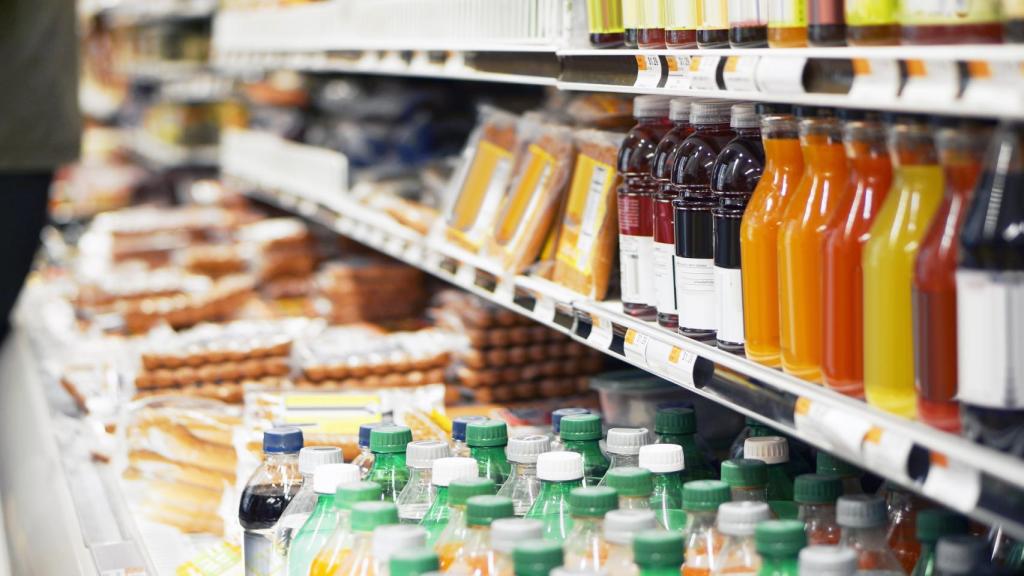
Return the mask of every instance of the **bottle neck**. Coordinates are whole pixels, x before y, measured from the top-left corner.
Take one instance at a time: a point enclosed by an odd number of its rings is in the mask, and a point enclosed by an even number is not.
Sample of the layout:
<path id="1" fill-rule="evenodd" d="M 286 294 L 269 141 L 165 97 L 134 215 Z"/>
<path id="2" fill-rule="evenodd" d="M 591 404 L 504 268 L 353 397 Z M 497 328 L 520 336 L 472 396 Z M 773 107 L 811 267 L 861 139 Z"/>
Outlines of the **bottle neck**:
<path id="1" fill-rule="evenodd" d="M 549 481 L 541 479 L 541 490 L 537 499 L 552 498 L 556 497 L 567 498 L 571 490 L 582 486 L 582 479 L 566 481 Z"/>
<path id="2" fill-rule="evenodd" d="M 389 469 L 402 469 L 406 468 L 406 461 L 404 453 L 397 453 L 373 452 L 374 460 L 373 468 L 376 470 Z"/>
<path id="3" fill-rule="evenodd" d="M 334 513 L 335 509 L 335 494 L 323 494 L 317 493 L 317 501 L 312 514 L 315 515 L 321 515 L 323 514 Z"/>
<path id="4" fill-rule="evenodd" d="M 682 481 L 680 474 L 682 471 L 677 472 L 661 473 L 655 473 L 652 477 L 655 487 L 674 487 L 678 486 L 681 494 Z"/>
<path id="5" fill-rule="evenodd" d="M 761 573 L 772 574 L 772 575 L 797 576 L 798 572 L 798 560 L 796 556 L 787 555 L 783 556 L 768 555 L 762 554 L 762 562 Z"/>
<path id="6" fill-rule="evenodd" d="M 727 120 L 726 122 L 704 122 L 694 123 L 693 126 L 694 132 L 699 134 L 732 132 L 732 130 Z"/>
<path id="7" fill-rule="evenodd" d="M 798 515 L 799 519 L 806 522 L 813 521 L 824 521 L 835 522 L 836 508 L 834 504 L 814 503 L 804 503 L 799 505 L 799 510 Z"/>
<path id="8" fill-rule="evenodd" d="M 527 463 L 511 462 L 511 473 L 515 476 L 536 476 L 536 463 Z"/>
<path id="9" fill-rule="evenodd" d="M 632 454 L 634 455 L 608 453 L 612 467 L 638 467 L 638 455 Z"/>
<path id="10" fill-rule="evenodd" d="M 651 116 L 635 117 L 636 125 L 663 125 L 669 123 L 667 117 L 660 116 L 654 115 L 656 116 Z"/>
<path id="11" fill-rule="evenodd" d="M 686 533 L 690 533 L 693 531 L 703 531 L 715 528 L 717 511 L 691 510 L 686 510 L 687 516 L 687 520 Z"/>
<path id="12" fill-rule="evenodd" d="M 484 460 L 506 460 L 504 446 L 471 446 L 470 449 L 471 457 L 479 461 Z"/>
<path id="13" fill-rule="evenodd" d="M 422 468 L 408 467 L 409 475 L 409 483 L 420 483 L 431 484 L 432 472 L 431 468 Z"/>
<path id="14" fill-rule="evenodd" d="M 587 453 L 595 451 L 600 452 L 599 440 L 567 440 L 563 438 L 562 441 L 566 450 L 583 453 Z"/>
<path id="15" fill-rule="evenodd" d="M 889 546 L 885 526 L 881 527 L 861 528 L 842 527 L 842 531 L 843 541 L 849 543 L 856 542 L 861 547 L 867 549 L 885 549 Z"/>
<path id="16" fill-rule="evenodd" d="M 267 453 L 265 456 L 265 461 L 264 465 L 267 467 L 275 467 L 298 463 L 298 453 Z"/>

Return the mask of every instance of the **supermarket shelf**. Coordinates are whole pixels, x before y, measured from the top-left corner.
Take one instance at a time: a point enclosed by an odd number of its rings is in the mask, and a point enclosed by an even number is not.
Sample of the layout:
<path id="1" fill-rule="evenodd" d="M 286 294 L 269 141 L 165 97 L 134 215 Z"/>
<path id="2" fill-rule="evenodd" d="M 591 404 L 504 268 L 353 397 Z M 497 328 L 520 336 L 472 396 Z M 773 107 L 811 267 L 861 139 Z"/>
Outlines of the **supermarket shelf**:
<path id="1" fill-rule="evenodd" d="M 856 46 L 834 47 L 692 49 L 614 49 L 568 48 L 557 50 L 559 57 L 586 56 L 590 57 L 651 55 L 668 56 L 696 56 L 700 55 L 798 57 L 824 59 L 857 59 L 942 60 L 967 62 L 976 61 L 1006 61 L 1019 62 L 1024 61 L 1024 45 L 1018 44 L 982 45 L 894 46 Z"/>
<path id="2" fill-rule="evenodd" d="M 126 135 L 125 144 L 130 151 L 152 167 L 159 169 L 194 167 L 217 167 L 219 160 L 217 145 L 210 145 L 194 147 L 188 147 L 166 143 L 151 135 L 142 129 L 136 129 Z"/>

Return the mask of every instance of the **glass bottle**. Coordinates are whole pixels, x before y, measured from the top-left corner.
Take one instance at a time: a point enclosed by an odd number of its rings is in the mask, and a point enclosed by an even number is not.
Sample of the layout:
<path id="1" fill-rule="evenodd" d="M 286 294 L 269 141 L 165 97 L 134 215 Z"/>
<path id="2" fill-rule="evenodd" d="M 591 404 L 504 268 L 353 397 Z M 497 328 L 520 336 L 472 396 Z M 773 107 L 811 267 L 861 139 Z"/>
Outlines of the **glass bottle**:
<path id="1" fill-rule="evenodd" d="M 475 422 L 467 425 L 466 442 L 470 449 L 470 456 L 477 461 L 481 477 L 492 479 L 500 487 L 511 472 L 511 467 L 504 452 L 508 442 L 507 424 L 499 420 L 489 420 L 484 422 Z"/>
<path id="2" fill-rule="evenodd" d="M 343 460 L 341 449 L 334 447 L 311 446 L 302 448 L 299 453 L 299 472 L 302 478 L 302 485 L 292 498 L 275 525 L 273 538 L 274 550 L 271 573 L 279 574 L 287 564 L 287 555 L 292 539 L 303 525 L 315 508 L 319 498 L 313 487 L 313 477 L 316 469 L 325 464 L 340 464 Z M 356 477 L 345 481 L 360 480 L 361 471 L 356 467 Z"/>
<path id="3" fill-rule="evenodd" d="M 818 576 L 825 574 L 832 576 L 854 576 L 858 570 L 858 560 L 856 552 L 848 548 L 837 546 L 810 545 L 799 552 L 799 576 Z"/>
<path id="4" fill-rule="evenodd" d="M 406 459 L 409 475 L 409 480 L 398 496 L 396 503 L 399 509 L 399 516 L 402 523 L 418 524 L 430 507 L 434 496 L 434 490 L 431 478 L 433 462 L 440 458 L 449 457 L 449 444 L 442 440 L 424 440 L 409 443 L 406 450 Z"/>
<path id="5" fill-rule="evenodd" d="M 491 525 L 495 520 L 513 517 L 513 503 L 508 497 L 483 495 L 470 498 L 467 502 L 467 532 L 463 547 L 456 553 L 447 570 L 446 574 L 470 576 L 498 576 L 498 554 L 495 549 L 491 533 Z"/>
<path id="6" fill-rule="evenodd" d="M 385 500 L 377 502 L 361 502 L 354 505 L 351 512 L 352 536 L 350 549 L 343 555 L 338 569 L 333 572 L 316 572 L 315 576 L 325 576 L 328 574 L 340 576 L 368 576 L 377 573 L 377 563 L 374 553 L 374 530 L 379 527 L 398 524 L 397 506 L 393 503 Z M 314 576 L 314 570 L 312 568 L 309 575 Z M 405 529 L 414 528 L 405 525 Z"/>
<path id="7" fill-rule="evenodd" d="M 338 485 L 334 500 L 336 519 L 336 526 L 334 531 L 315 555 L 309 567 L 309 576 L 332 576 L 339 574 L 343 563 L 349 558 L 353 545 L 352 508 L 357 504 L 363 502 L 380 502 L 382 489 L 379 484 L 366 481 L 357 481 Z"/>
<path id="8" fill-rule="evenodd" d="M 654 489 L 653 475 L 649 470 L 637 467 L 619 467 L 609 470 L 604 479 L 604 485 L 615 490 L 618 494 L 619 500 L 618 508 L 623 510 L 644 509 L 650 509 L 650 502 Z"/>
<path id="9" fill-rule="evenodd" d="M 889 191 L 892 179 L 892 172 L 884 124 L 859 113 L 845 112 L 846 121 L 843 127 L 843 138 L 850 174 L 847 192 L 827 226 L 824 243 L 824 297 L 822 373 L 825 384 L 830 388 L 846 395 L 863 398 L 863 281 L 862 252 L 872 225 Z"/>
<path id="10" fill-rule="evenodd" d="M 374 463 L 366 479 L 382 485 L 382 500 L 394 502 L 407 482 L 409 476 L 405 459 L 406 446 L 412 441 L 412 434 L 410 428 L 403 426 L 383 426 L 375 428 L 371 431 L 370 448 L 374 455 Z"/>
<path id="11" fill-rule="evenodd" d="M 1001 43 L 1003 39 L 1002 17 L 998 0 L 968 0 L 954 3 L 934 2 L 926 0 L 903 0 L 901 4 L 900 18 L 903 44 L 976 44 Z"/>
<path id="12" fill-rule="evenodd" d="M 392 560 L 397 553 L 409 550 L 421 550 L 425 544 L 426 532 L 421 526 L 395 524 L 380 526 L 374 529 L 372 539 L 372 563 L 356 564 L 354 571 L 349 573 L 353 576 L 390 576 L 395 573 L 390 569 Z"/>
<path id="13" fill-rule="evenodd" d="M 956 269 L 959 235 L 966 209 L 983 168 L 984 153 L 991 135 L 987 129 L 974 125 L 942 128 L 937 134 L 936 141 L 944 174 L 945 190 L 944 196 L 922 241 L 915 264 L 912 296 L 914 328 L 915 375 L 919 418 L 934 427 L 957 434 L 960 430 L 959 405 L 955 399 L 957 390 Z"/>
<path id="14" fill-rule="evenodd" d="M 615 48 L 623 45 L 624 39 L 624 30 L 621 0 L 587 0 L 588 28 L 590 45 L 596 48 Z"/>
<path id="15" fill-rule="evenodd" d="M 581 414 L 590 414 L 590 409 L 579 407 L 568 407 L 555 410 L 551 413 L 552 437 L 550 451 L 560 451 L 565 449 L 560 437 L 560 424 L 563 417 L 565 416 Z"/>
<path id="16" fill-rule="evenodd" d="M 768 520 L 757 525 L 755 529 L 755 540 L 756 550 L 761 557 L 761 567 L 757 576 L 798 576 L 798 553 L 808 544 L 803 522 L 796 520 Z"/>
<path id="17" fill-rule="evenodd" d="M 684 465 L 682 448 L 674 444 L 656 444 L 645 446 L 641 449 L 639 457 L 639 466 L 652 472 L 653 490 L 650 501 L 650 507 L 656 514 L 660 523 L 665 529 L 682 531 L 685 527 L 686 518 L 682 508 L 682 497 L 683 487 L 681 475 Z"/>
<path id="18" fill-rule="evenodd" d="M 981 537 L 965 535 L 951 535 L 940 538 L 936 547 L 936 553 L 935 572 L 936 576 L 972 576 L 989 573 L 990 564 L 988 556 L 989 552 L 985 540 Z"/>
<path id="19" fill-rule="evenodd" d="M 513 560 L 515 576 L 548 576 L 552 570 L 562 565 L 564 556 L 561 542 L 557 542 L 542 540 L 530 540 L 517 545 L 513 550 Z"/>
<path id="20" fill-rule="evenodd" d="M 808 24 L 807 5 L 806 0 L 773 0 L 769 5 L 767 39 L 770 48 L 782 48 L 805 47 L 807 43 L 807 28 Z"/>
<path id="21" fill-rule="evenodd" d="M 794 486 L 794 499 L 799 508 L 798 517 L 805 525 L 808 544 L 812 546 L 821 545 L 836 545 L 840 542 L 841 529 L 836 520 L 836 501 L 842 494 L 842 483 L 837 477 L 818 474 L 805 474 L 797 477 Z"/>
<path id="22" fill-rule="evenodd" d="M 501 576 L 510 576 L 514 575 L 513 550 L 520 543 L 543 538 L 543 523 L 537 520 L 521 518 L 501 518 L 493 521 L 491 525 L 491 542 L 494 549 L 494 564 L 497 574 Z"/>
<path id="23" fill-rule="evenodd" d="M 633 542 L 635 535 L 643 531 L 654 530 L 658 528 L 656 517 L 651 510 L 610 510 L 604 518 L 604 539 L 608 546 L 607 561 L 603 564 L 604 574 L 620 576 L 638 576 L 639 569 L 634 560 L 633 551 Z"/>
<path id="24" fill-rule="evenodd" d="M 585 476 L 584 481 L 586 486 L 597 486 L 601 479 L 607 471 L 610 463 L 600 448 L 599 442 L 602 436 L 602 422 L 600 416 L 593 414 L 581 414 L 564 417 L 561 422 L 560 434 L 565 450 L 578 453 L 582 456 Z"/>
<path id="25" fill-rule="evenodd" d="M 642 18 L 641 27 L 638 33 L 638 47 L 642 49 L 666 49 L 666 0 L 642 0 Z"/>
<path id="26" fill-rule="evenodd" d="M 863 249 L 864 287 L 864 383 L 867 402 L 884 410 L 909 418 L 916 417 L 916 401 L 913 355 L 912 282 L 914 261 L 921 241 L 943 197 L 944 180 L 930 127 L 914 119 L 899 120 L 889 128 L 890 153 L 894 171 L 892 188 L 871 227 L 870 237 Z"/>
<path id="27" fill-rule="evenodd" d="M 908 491 L 891 483 L 886 483 L 883 488 L 888 520 L 887 539 L 889 547 L 903 568 L 905 573 L 909 573 L 913 568 L 920 554 L 921 546 L 916 537 L 916 523 L 917 513 L 923 504 L 920 498 Z"/>
<path id="28" fill-rule="evenodd" d="M 652 174 L 652 165 L 658 143 L 673 128 L 669 119 L 670 98 L 647 95 L 634 98 L 633 113 L 638 123 L 630 130 L 619 149 L 617 166 L 623 180 L 618 192 L 619 249 L 623 311 L 632 316 L 648 320 L 656 319 L 656 305 L 653 281 L 654 274 L 653 233 L 653 198 L 658 185 Z"/>
<path id="29" fill-rule="evenodd" d="M 842 529 L 840 545 L 855 550 L 858 556 L 858 565 L 861 570 L 871 570 L 880 571 L 885 574 L 904 574 L 902 566 L 889 546 L 886 534 L 887 515 L 885 501 L 877 496 L 861 495 L 841 496 L 837 502 L 837 520 Z"/>
<path id="30" fill-rule="evenodd" d="M 514 503 L 514 511 L 516 516 L 524 516 L 529 510 L 540 491 L 540 482 L 537 477 L 536 464 L 539 455 L 548 451 L 551 443 L 547 435 L 528 435 L 510 439 L 505 451 L 511 466 L 511 474 L 498 491 L 498 495 L 511 498 Z"/>
<path id="31" fill-rule="evenodd" d="M 655 430 L 657 437 L 656 444 L 677 444 L 683 448 L 685 468 L 682 475 L 684 482 L 694 480 L 713 479 L 717 477 L 716 471 L 712 464 L 712 457 L 700 446 L 697 436 L 697 423 L 695 411 L 691 408 L 681 407 L 660 408 L 656 413 Z"/>
<path id="32" fill-rule="evenodd" d="M 818 451 L 816 458 L 816 473 L 820 475 L 834 476 L 839 478 L 842 484 L 842 495 L 847 495 L 860 494 L 864 493 L 861 481 L 863 473 L 860 469 L 847 462 L 824 451 Z"/>
<path id="33" fill-rule="evenodd" d="M 383 424 L 378 422 L 359 425 L 358 442 L 360 453 L 352 460 L 352 464 L 359 466 L 362 472 L 363 479 L 365 479 L 373 465 L 374 460 L 374 456 L 370 448 L 370 437 L 372 429 L 382 426 Z"/>
<path id="34" fill-rule="evenodd" d="M 583 486 L 584 465 L 582 455 L 570 451 L 544 453 L 538 457 L 537 474 L 541 482 L 541 491 L 525 518 L 537 519 L 544 523 L 544 539 L 562 543 L 572 527 L 572 520 L 569 511 L 569 495 L 572 489 Z"/>
<path id="35" fill-rule="evenodd" d="M 450 485 L 453 481 L 467 479 L 474 479 L 478 477 L 479 470 L 476 461 L 470 458 L 453 457 L 435 459 L 432 466 L 432 483 L 434 487 L 434 498 L 430 507 L 424 515 L 419 524 L 428 531 L 427 544 L 433 546 L 437 541 L 448 524 L 453 513 L 461 514 L 461 508 L 456 509 L 452 505 L 449 495 Z"/>
<path id="36" fill-rule="evenodd" d="M 683 538 L 681 533 L 673 531 L 648 530 L 636 534 L 633 541 L 633 554 L 639 569 L 640 576 L 678 576 L 680 572 L 680 566 L 683 562 Z"/>
<path id="37" fill-rule="evenodd" d="M 808 41 L 811 46 L 843 46 L 846 42 L 846 26 L 844 18 L 844 0 L 808 0 L 809 12 Z"/>
<path id="38" fill-rule="evenodd" d="M 697 44 L 701 49 L 729 48 L 729 17 L 727 0 L 700 0 L 701 4 L 700 14 L 701 18 L 701 24 L 697 31 Z"/>
<path id="39" fill-rule="evenodd" d="M 313 560 L 338 527 L 338 513 L 335 495 L 339 486 L 359 481 L 360 475 L 358 467 L 350 464 L 324 464 L 317 467 L 312 483 L 317 500 L 313 511 L 292 539 L 287 552 L 287 575 L 292 576 L 307 576 Z"/>
<path id="40" fill-rule="evenodd" d="M 606 487 L 593 487 L 591 488 L 575 488 L 570 494 L 570 509 L 573 521 L 573 527 L 565 541 L 565 567 L 571 570 L 583 570 L 598 571 L 607 563 L 609 549 L 604 536 L 604 515 L 618 507 L 618 496 L 613 489 Z"/>
<path id="41" fill-rule="evenodd" d="M 743 502 L 726 502 L 719 507 L 717 525 L 719 532 L 725 536 L 721 551 L 718 556 L 717 565 L 711 574 L 715 576 L 736 573 L 758 573 L 761 566 L 761 558 L 757 550 L 755 539 L 755 529 L 758 524 L 771 519 L 771 513 L 766 503 L 747 501 Z"/>
<path id="42" fill-rule="evenodd" d="M 430 573 L 435 573 L 439 568 L 438 554 L 430 549 L 421 548 L 397 551 L 391 555 L 389 563 L 390 576 L 424 576 Z"/>
<path id="43" fill-rule="evenodd" d="M 638 455 L 641 447 L 649 443 L 649 430 L 645 428 L 612 428 L 607 431 L 605 446 L 605 450 L 610 460 L 609 471 L 617 467 L 636 467 L 638 463 Z M 603 477 L 600 484 L 604 483 Z"/>
<path id="44" fill-rule="evenodd" d="M 682 573 L 687 576 L 705 576 L 718 567 L 718 558 L 724 540 L 716 525 L 717 512 L 721 505 L 731 500 L 730 487 L 724 482 L 716 480 L 700 480 L 685 483 L 683 490 L 683 506 L 687 516 L 685 531 L 685 563 Z"/>
<path id="45" fill-rule="evenodd" d="M 785 438 L 776 436 L 746 439 L 745 445 L 744 458 L 762 461 L 766 464 L 767 486 L 767 501 L 775 517 L 782 519 L 795 519 L 797 515 L 797 508 L 793 501 L 794 491 L 794 478 L 788 473 L 789 457 L 789 444 Z"/>
<path id="46" fill-rule="evenodd" d="M 470 423 L 485 422 L 488 418 L 481 416 L 461 416 L 452 420 L 451 439 L 452 442 L 451 455 L 457 457 L 470 457 L 469 447 L 465 444 L 467 427 Z"/>
<path id="47" fill-rule="evenodd" d="M 847 25 L 847 42 L 851 45 L 857 46 L 898 44 L 900 39 L 900 27 L 897 20 L 899 3 L 897 0 L 845 0 L 845 18 Z"/>
<path id="48" fill-rule="evenodd" d="M 666 0 L 666 44 L 668 48 L 677 49 L 692 49 L 697 47 L 697 30 L 701 23 L 698 3 L 702 0 Z"/>
<path id="49" fill-rule="evenodd" d="M 467 506 L 468 500 L 476 496 L 493 496 L 496 492 L 496 486 L 492 480 L 487 478 L 455 479 L 449 484 L 449 503 L 450 509 L 448 522 L 443 531 L 436 541 L 434 547 L 438 554 L 442 571 L 447 571 L 463 549 L 469 537 L 469 526 L 467 516 Z"/>
<path id="50" fill-rule="evenodd" d="M 723 463 L 721 467 L 721 479 L 730 486 L 732 501 L 742 501 L 767 502 L 767 483 L 768 479 L 767 466 L 762 460 L 742 459 L 731 459 Z"/>
<path id="51" fill-rule="evenodd" d="M 926 509 L 920 511 L 917 518 L 917 536 L 921 546 L 921 554 L 910 576 L 935 576 L 935 550 L 938 540 L 945 536 L 967 534 L 968 527 L 966 518 L 961 515 L 949 510 L 939 509 Z"/>
<path id="52" fill-rule="evenodd" d="M 625 48 L 638 49 L 639 31 L 643 23 L 643 0 L 622 0 L 622 14 L 624 30 L 624 44 Z"/>
<path id="53" fill-rule="evenodd" d="M 768 0 L 730 0 L 728 4 L 729 28 L 729 43 L 732 48 L 752 48 L 767 47 L 768 19 Z"/>
<path id="54" fill-rule="evenodd" d="M 1024 42 L 1024 1 L 1020 0 L 1002 0 L 1001 4 L 1003 16 L 1005 21 L 1004 28 L 1004 41 L 1008 43 L 1019 43 Z"/>

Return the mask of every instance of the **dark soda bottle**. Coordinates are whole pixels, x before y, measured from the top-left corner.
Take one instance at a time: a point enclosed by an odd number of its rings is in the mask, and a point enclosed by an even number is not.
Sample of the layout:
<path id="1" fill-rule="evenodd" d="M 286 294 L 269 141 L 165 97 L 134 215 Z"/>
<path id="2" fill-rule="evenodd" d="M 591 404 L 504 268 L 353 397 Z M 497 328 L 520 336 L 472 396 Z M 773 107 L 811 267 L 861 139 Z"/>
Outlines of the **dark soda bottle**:
<path id="1" fill-rule="evenodd" d="M 702 0 L 668 0 L 666 5 L 665 40 L 668 48 L 676 48 L 689 49 L 697 47 L 697 30 L 700 25 L 698 4 Z"/>
<path id="2" fill-rule="evenodd" d="M 640 24 L 637 42 L 640 49 L 666 49 L 666 6 L 664 0 L 643 0 L 641 15 L 643 19 Z"/>
<path id="3" fill-rule="evenodd" d="M 263 437 L 264 462 L 252 474 L 241 494 L 238 511 L 239 523 L 243 529 L 243 552 L 246 574 L 268 574 L 272 571 L 273 552 L 272 529 L 291 500 L 302 484 L 302 477 L 299 471 L 298 455 L 303 445 L 303 436 L 300 429 L 293 427 L 280 427 L 267 430 Z"/>
<path id="4" fill-rule="evenodd" d="M 843 0 L 808 0 L 809 12 L 808 41 L 811 46 L 843 46 L 846 42 L 846 27 L 844 15 L 844 5 Z"/>
<path id="5" fill-rule="evenodd" d="M 596 48 L 611 48 L 623 45 L 624 39 L 622 4 L 621 0 L 587 0 L 588 28 L 590 45 Z"/>
<path id="6" fill-rule="evenodd" d="M 727 0 L 701 0 L 701 24 L 697 31 L 697 43 L 700 48 L 729 48 L 729 21 Z"/>
<path id="7" fill-rule="evenodd" d="M 901 21 L 902 43 L 919 45 L 1000 43 L 1003 39 L 1003 22 L 999 0 L 972 0 L 950 3 L 925 0 L 904 0 L 901 9 Z"/>
<path id="8" fill-rule="evenodd" d="M 622 4 L 622 18 L 624 29 L 624 46 L 627 48 L 638 48 L 639 32 L 643 21 L 642 10 L 642 0 L 621 0 Z"/>
<path id="9" fill-rule="evenodd" d="M 730 0 L 728 5 L 729 13 L 729 43 L 732 48 L 755 48 L 768 46 L 768 0 Z"/>

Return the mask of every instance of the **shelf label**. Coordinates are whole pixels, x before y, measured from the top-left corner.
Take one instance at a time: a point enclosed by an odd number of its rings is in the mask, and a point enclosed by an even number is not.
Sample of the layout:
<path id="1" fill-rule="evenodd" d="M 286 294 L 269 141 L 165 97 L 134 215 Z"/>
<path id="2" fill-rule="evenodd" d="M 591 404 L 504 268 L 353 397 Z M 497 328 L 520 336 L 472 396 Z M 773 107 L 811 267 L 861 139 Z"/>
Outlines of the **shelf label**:
<path id="1" fill-rule="evenodd" d="M 801 94 L 806 92 L 803 83 L 803 73 L 808 59 L 802 57 L 766 56 L 759 59 L 755 74 L 757 89 L 762 92 L 785 94 Z"/>
<path id="2" fill-rule="evenodd" d="M 686 90 L 690 89 L 690 79 L 689 74 L 691 59 L 689 56 L 666 56 L 666 61 L 668 70 L 668 74 L 664 88 L 672 90 Z"/>
<path id="3" fill-rule="evenodd" d="M 496 300 L 502 303 L 511 303 L 514 301 L 515 293 L 515 282 L 513 278 L 503 278 L 498 280 L 495 286 L 494 295 Z"/>
<path id="4" fill-rule="evenodd" d="M 410 242 L 404 253 L 404 258 L 407 262 L 414 263 L 419 263 L 423 262 L 424 256 L 424 247 L 417 242 Z"/>
<path id="5" fill-rule="evenodd" d="M 633 87 L 642 88 L 656 88 L 661 84 L 662 68 L 660 58 L 656 55 L 636 55 L 635 58 L 637 66 L 637 76 Z"/>
<path id="6" fill-rule="evenodd" d="M 879 471 L 882 475 L 896 478 L 908 484 L 912 482 L 907 470 L 907 466 L 913 445 L 912 441 L 902 436 L 883 429 L 879 427 L 872 427 L 865 436 L 861 451 L 865 464 L 865 469 Z"/>
<path id="7" fill-rule="evenodd" d="M 726 88 L 731 91 L 744 91 L 757 92 L 756 75 L 756 71 L 759 60 L 759 57 L 753 56 L 729 56 L 726 61 L 723 76 Z"/>
<path id="8" fill-rule="evenodd" d="M 611 323 L 607 320 L 592 315 L 592 328 L 590 333 L 587 338 L 587 342 L 592 346 L 604 352 L 609 350 L 613 337 L 613 332 Z"/>
<path id="9" fill-rule="evenodd" d="M 923 488 L 924 494 L 960 512 L 968 513 L 974 510 L 980 497 L 981 491 L 981 484 L 980 473 L 975 469 L 956 461 L 951 460 L 943 454 L 933 451 L 930 455 L 930 466 Z"/>
<path id="10" fill-rule="evenodd" d="M 840 409 L 832 408 L 820 402 L 816 402 L 804 397 L 799 397 L 794 410 L 794 422 L 797 429 L 807 433 L 824 441 L 829 445 L 841 452 L 859 454 L 864 439 L 871 428 L 870 424 L 860 418 L 856 414 Z"/>
<path id="11" fill-rule="evenodd" d="M 674 380 L 681 382 L 688 387 L 695 387 L 693 372 L 698 356 L 691 352 L 687 352 L 675 346 L 671 346 L 667 356 L 667 370 Z"/>
<path id="12" fill-rule="evenodd" d="M 856 59 L 852 60 L 854 75 L 854 79 L 848 94 L 850 97 L 877 100 L 895 98 L 898 94 L 901 82 L 899 65 L 895 60 L 881 59 Z"/>
<path id="13" fill-rule="evenodd" d="M 461 263 L 458 268 L 455 277 L 457 283 L 464 286 L 473 286 L 476 281 L 476 271 L 475 267 L 467 263 Z"/>
<path id="14" fill-rule="evenodd" d="M 690 89 L 699 90 L 719 90 L 717 75 L 722 56 L 702 56 L 693 56 L 690 61 L 689 71 L 690 81 L 689 85 Z"/>
<path id="15" fill-rule="evenodd" d="M 997 107 L 1000 111 L 1007 110 L 1019 114 L 1024 108 L 1024 100 L 1021 95 L 1024 90 L 1024 64 L 1017 62 L 998 62 L 972 61 L 967 64 L 969 78 L 962 97 L 964 103 L 980 107 Z"/>
<path id="16" fill-rule="evenodd" d="M 535 305 L 533 311 L 533 316 L 543 323 L 550 324 L 554 321 L 555 313 L 555 304 L 554 300 L 546 296 L 539 294 L 535 294 Z"/>
<path id="17" fill-rule="evenodd" d="M 907 81 L 900 98 L 917 103 L 948 103 L 955 100 L 959 94 L 960 88 L 960 75 L 957 61 L 916 60 L 905 61 L 907 72 Z"/>
<path id="18" fill-rule="evenodd" d="M 646 360 L 647 348 L 650 341 L 649 337 L 632 329 L 628 329 L 624 338 L 624 353 L 626 359 L 646 367 Z"/>
<path id="19" fill-rule="evenodd" d="M 397 236 L 393 236 L 387 240 L 385 247 L 385 252 L 396 257 L 400 257 L 404 250 L 404 240 Z"/>

